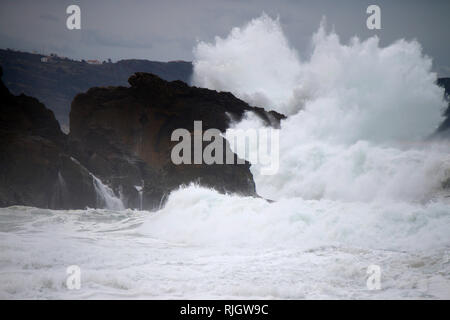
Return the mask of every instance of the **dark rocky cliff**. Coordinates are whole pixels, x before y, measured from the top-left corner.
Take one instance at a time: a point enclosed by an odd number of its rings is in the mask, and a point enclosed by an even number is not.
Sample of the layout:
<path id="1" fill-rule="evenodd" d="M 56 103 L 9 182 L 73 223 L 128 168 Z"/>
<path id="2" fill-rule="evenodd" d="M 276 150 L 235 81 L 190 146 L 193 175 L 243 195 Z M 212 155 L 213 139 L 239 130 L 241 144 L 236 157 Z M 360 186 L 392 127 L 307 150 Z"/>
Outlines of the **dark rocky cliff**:
<path id="1" fill-rule="evenodd" d="M 59 125 L 52 112 L 36 99 L 25 95 L 13 96 L 0 80 L 0 207 L 15 205 L 24 205 L 48 208 L 82 208 L 96 206 L 96 195 L 93 187 L 91 175 L 81 166 L 73 162 L 68 152 L 66 135 L 61 132 Z"/>
<path id="2" fill-rule="evenodd" d="M 449 103 L 449 104 L 444 114 L 445 118 L 445 119 L 441 125 L 439 126 L 438 130 L 437 130 L 439 134 L 450 137 L 450 78 L 439 78 L 437 82 L 437 84 L 445 89 L 445 97 Z"/>
<path id="3" fill-rule="evenodd" d="M 216 128 L 223 132 L 229 127 L 231 119 L 240 120 L 246 111 L 256 112 L 268 125 L 278 126 L 282 115 L 252 107 L 228 93 L 220 93 L 210 90 L 191 87 L 180 81 L 168 82 L 152 74 L 137 73 L 129 78 L 130 87 L 96 87 L 76 96 L 73 102 L 70 117 L 71 131 L 69 135 L 63 133 L 53 113 L 36 99 L 25 95 L 13 96 L 0 80 L 0 206 L 23 205 L 56 209 L 70 209 L 103 207 L 105 203 L 99 198 L 95 176 L 111 187 L 128 208 L 154 209 L 160 206 L 169 192 L 184 184 L 194 182 L 225 192 L 256 196 L 254 181 L 248 163 L 228 165 L 211 164 L 174 165 L 170 159 L 171 147 L 177 143 L 170 141 L 172 130 L 185 127 L 192 135 L 194 120 L 203 121 L 203 129 Z M 144 191 L 139 193 L 140 186 Z"/>
<path id="4" fill-rule="evenodd" d="M 214 188 L 221 192 L 230 192 L 256 196 L 255 187 L 249 168 L 249 163 L 232 165 L 206 164 L 191 165 L 187 164 L 176 165 L 172 163 L 170 155 L 172 147 L 178 142 L 171 142 L 171 134 L 175 129 L 184 128 L 193 133 L 194 120 L 202 120 L 204 130 L 215 128 L 223 132 L 228 128 L 232 118 L 239 121 L 247 110 L 256 112 L 267 124 L 277 126 L 283 116 L 274 112 L 267 113 L 262 109 L 252 107 L 228 93 L 220 93 L 210 90 L 191 87 L 180 81 L 168 82 L 154 75 L 145 73 L 137 73 L 129 78 L 130 87 L 92 88 L 85 93 L 77 95 L 72 104 L 70 119 L 71 132 L 69 136 L 71 151 L 85 166 L 114 188 L 116 192 L 122 194 L 126 200 L 126 207 L 139 207 L 137 186 L 144 186 L 144 207 L 151 208 L 158 206 L 162 198 L 178 186 L 195 182 Z"/>

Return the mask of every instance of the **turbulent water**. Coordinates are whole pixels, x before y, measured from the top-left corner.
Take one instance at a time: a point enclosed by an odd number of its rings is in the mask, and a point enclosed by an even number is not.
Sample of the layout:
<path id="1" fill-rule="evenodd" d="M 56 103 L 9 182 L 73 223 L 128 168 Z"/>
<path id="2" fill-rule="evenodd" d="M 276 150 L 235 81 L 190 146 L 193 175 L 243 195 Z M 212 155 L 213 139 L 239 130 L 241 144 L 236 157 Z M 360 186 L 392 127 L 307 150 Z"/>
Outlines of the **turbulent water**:
<path id="1" fill-rule="evenodd" d="M 362 41 L 356 38 L 345 44 L 322 23 L 311 42 L 311 55 L 301 58 L 285 37 L 278 21 L 264 15 L 240 28 L 236 28 L 225 38 L 216 38 L 214 43 L 199 42 L 194 51 L 194 85 L 230 92 L 252 104 L 289 114 L 280 127 L 280 168 L 276 175 L 261 175 L 257 162 L 251 168 L 259 194 L 276 202 L 256 198 L 225 195 L 194 185 L 174 191 L 163 208 L 155 212 L 124 210 L 102 210 L 56 211 L 18 206 L 0 209 L 0 298 L 309 298 L 450 298 L 450 191 L 443 187 L 450 177 L 450 143 L 428 139 L 441 122 L 444 108 L 443 90 L 435 85 L 436 75 L 431 72 L 431 59 L 423 55 L 417 42 L 400 40 L 386 47 L 380 47 L 376 36 Z M 81 269 L 81 290 L 68 290 L 66 286 L 66 267 L 77 264 Z M 367 267 L 378 264 L 381 270 L 381 290 L 367 290 Z M 111 208 L 120 208 L 120 200 L 114 199 L 109 189 L 98 183 L 97 188 Z M 239 128 L 257 128 L 263 125 L 250 114 L 241 122 L 234 125 Z"/>

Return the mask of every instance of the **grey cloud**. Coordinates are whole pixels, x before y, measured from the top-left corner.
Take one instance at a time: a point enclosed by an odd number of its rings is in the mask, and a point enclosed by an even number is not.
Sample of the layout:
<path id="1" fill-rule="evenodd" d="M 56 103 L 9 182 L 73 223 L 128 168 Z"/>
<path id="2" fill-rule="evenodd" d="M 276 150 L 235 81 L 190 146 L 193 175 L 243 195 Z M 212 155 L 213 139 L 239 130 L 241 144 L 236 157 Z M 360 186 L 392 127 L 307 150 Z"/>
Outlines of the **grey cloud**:
<path id="1" fill-rule="evenodd" d="M 48 13 L 43 13 L 45 14 L 40 14 L 39 17 L 40 19 L 45 20 L 58 22 L 61 20 L 58 17 L 52 14 Z"/>
<path id="2" fill-rule="evenodd" d="M 107 34 L 101 32 L 96 30 L 82 29 L 81 32 L 81 40 L 84 44 L 92 46 L 120 47 L 133 49 L 134 48 L 142 48 L 147 49 L 152 48 L 152 43 L 144 40 L 132 40 L 118 36 Z"/>

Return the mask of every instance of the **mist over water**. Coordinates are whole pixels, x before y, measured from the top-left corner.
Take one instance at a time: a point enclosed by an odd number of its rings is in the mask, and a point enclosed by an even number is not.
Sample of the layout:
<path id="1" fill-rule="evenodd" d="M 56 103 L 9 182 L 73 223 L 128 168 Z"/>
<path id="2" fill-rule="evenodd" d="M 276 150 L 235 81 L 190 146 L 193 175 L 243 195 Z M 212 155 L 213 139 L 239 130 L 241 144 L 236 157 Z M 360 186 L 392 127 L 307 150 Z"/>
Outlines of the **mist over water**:
<path id="1" fill-rule="evenodd" d="M 450 146 L 448 142 L 427 139 L 442 121 L 443 90 L 435 85 L 436 75 L 431 72 L 431 59 L 423 55 L 419 43 L 400 40 L 382 49 L 376 37 L 342 44 L 335 33 L 328 31 L 323 21 L 311 41 L 311 56 L 301 58 L 284 35 L 278 20 L 264 15 L 239 28 L 234 28 L 226 38 L 218 38 L 212 43 L 199 42 L 195 48 L 194 85 L 233 93 L 250 104 L 285 113 L 289 117 L 280 124 L 280 168 L 276 175 L 262 176 L 257 163 L 251 166 L 258 193 L 274 203 L 264 199 L 220 194 L 214 190 L 192 185 L 172 192 L 163 208 L 155 212 L 124 210 L 80 210 L 56 211 L 22 207 L 0 208 L 0 266 L 0 298 L 23 297 L 56 298 L 289 298 L 450 298 L 450 193 L 442 185 L 450 176 Z M 70 291 L 65 288 L 65 268 L 74 263 L 82 269 L 82 290 Z M 366 286 L 367 266 L 379 264 L 382 271 L 382 291 L 369 291 Z M 234 128 L 259 128 L 264 125 L 251 113 Z"/>

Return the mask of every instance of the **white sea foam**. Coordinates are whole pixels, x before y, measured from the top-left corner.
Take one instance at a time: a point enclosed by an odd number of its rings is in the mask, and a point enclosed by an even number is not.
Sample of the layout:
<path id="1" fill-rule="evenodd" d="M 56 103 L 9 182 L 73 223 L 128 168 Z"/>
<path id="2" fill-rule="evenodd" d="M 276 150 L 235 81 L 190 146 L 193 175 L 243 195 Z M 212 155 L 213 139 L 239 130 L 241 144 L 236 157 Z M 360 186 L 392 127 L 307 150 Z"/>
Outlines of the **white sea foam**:
<path id="1" fill-rule="evenodd" d="M 86 210 L 57 211 L 23 207 L 0 208 L 0 266 L 0 298 L 259 298 L 450 298 L 450 272 L 448 239 L 449 221 L 448 203 L 440 201 L 423 205 L 397 202 L 386 205 L 378 203 L 351 203 L 328 200 L 307 200 L 292 198 L 269 204 L 263 199 L 221 195 L 214 191 L 194 186 L 172 192 L 164 209 L 154 213 L 134 211 Z M 366 287 L 366 269 L 371 264 L 379 264 L 382 271 L 382 291 L 369 291 Z M 76 264 L 81 268 L 81 290 L 68 290 L 65 285 L 67 266 Z"/>

